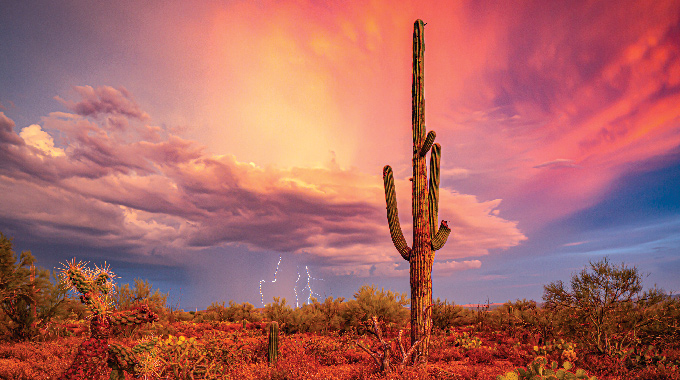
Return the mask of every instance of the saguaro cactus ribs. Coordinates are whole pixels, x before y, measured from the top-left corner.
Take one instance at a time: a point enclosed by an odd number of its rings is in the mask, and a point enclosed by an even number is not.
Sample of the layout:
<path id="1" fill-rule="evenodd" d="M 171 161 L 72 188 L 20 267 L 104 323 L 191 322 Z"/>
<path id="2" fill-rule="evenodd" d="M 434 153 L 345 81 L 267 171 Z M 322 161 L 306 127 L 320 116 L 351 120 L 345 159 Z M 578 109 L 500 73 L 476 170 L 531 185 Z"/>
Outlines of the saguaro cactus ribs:
<path id="1" fill-rule="evenodd" d="M 414 22 L 413 45 L 412 123 L 413 141 L 412 213 L 413 217 L 413 247 L 409 247 L 406 242 L 399 222 L 393 173 L 392 169 L 388 164 L 384 167 L 383 174 L 388 222 L 393 243 L 400 254 L 410 265 L 411 305 L 411 344 L 423 340 L 418 349 L 418 360 L 427 361 L 431 320 L 432 288 L 431 274 L 435 251 L 443 247 L 451 231 L 445 220 L 437 229 L 439 193 L 441 145 L 434 143 L 436 134 L 433 130 L 426 134 L 424 108 L 424 22 L 419 19 Z M 430 151 L 430 176 L 428 185 L 425 157 Z"/>
<path id="2" fill-rule="evenodd" d="M 273 364 L 277 361 L 278 357 L 279 335 L 279 327 L 278 322 L 274 321 L 269 324 L 268 339 L 268 352 L 267 354 L 269 363 Z"/>

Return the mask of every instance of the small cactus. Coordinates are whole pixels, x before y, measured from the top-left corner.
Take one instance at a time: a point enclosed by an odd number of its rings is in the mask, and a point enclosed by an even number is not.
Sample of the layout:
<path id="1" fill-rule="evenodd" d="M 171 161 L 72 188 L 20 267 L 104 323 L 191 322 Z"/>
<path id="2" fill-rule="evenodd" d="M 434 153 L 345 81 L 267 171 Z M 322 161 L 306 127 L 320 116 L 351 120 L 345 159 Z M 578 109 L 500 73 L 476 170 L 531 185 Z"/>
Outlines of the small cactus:
<path id="1" fill-rule="evenodd" d="M 122 345 L 113 343 L 109 345 L 108 354 L 108 364 L 112 369 L 111 379 L 125 379 L 124 371 L 132 374 L 137 377 L 139 377 L 143 374 L 142 365 L 140 358 L 140 354 L 150 352 L 156 345 L 158 341 L 156 337 L 152 339 L 138 344 L 131 349 Z"/>
<path id="2" fill-rule="evenodd" d="M 67 288 L 80 293 L 80 301 L 90 309 L 92 314 L 90 321 L 90 337 L 81 344 L 72 364 L 62 375 L 59 379 L 84 379 L 97 378 L 103 367 L 108 365 L 112 370 L 110 379 L 125 379 L 124 371 L 132 373 L 136 376 L 141 375 L 138 354 L 151 350 L 156 345 L 156 340 L 147 341 L 136 346 L 130 350 L 118 344 L 109 344 L 110 329 L 115 326 L 139 324 L 158 321 L 159 317 L 149 309 L 147 305 L 142 305 L 135 309 L 121 312 L 112 313 L 113 275 L 108 266 L 98 267 L 91 269 L 86 267 L 86 263 L 80 262 L 76 263 L 74 259 L 66 265 L 61 274 L 61 280 L 65 283 Z"/>
<path id="3" fill-rule="evenodd" d="M 550 367 L 546 368 L 548 361 L 545 357 L 540 356 L 535 358 L 533 362 L 528 365 L 527 368 L 518 368 L 503 375 L 498 375 L 496 380 L 575 380 L 579 379 L 590 380 L 598 380 L 595 376 L 589 377 L 584 369 L 578 369 L 574 372 L 569 371 L 574 367 L 570 362 L 565 361 L 562 368 L 558 368 L 557 362 L 552 362 Z"/>
<path id="4" fill-rule="evenodd" d="M 270 364 L 274 364 L 277 360 L 278 356 L 279 330 L 278 322 L 274 321 L 269 325 L 268 344 L 268 360 Z"/>

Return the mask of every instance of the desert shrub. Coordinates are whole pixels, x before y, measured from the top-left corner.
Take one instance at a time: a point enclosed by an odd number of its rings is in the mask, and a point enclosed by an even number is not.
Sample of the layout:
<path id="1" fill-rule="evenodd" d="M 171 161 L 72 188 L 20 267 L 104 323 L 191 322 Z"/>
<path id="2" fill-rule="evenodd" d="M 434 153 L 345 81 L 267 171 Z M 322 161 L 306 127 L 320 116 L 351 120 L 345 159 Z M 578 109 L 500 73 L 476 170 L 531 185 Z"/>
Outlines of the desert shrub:
<path id="1" fill-rule="evenodd" d="M 554 312 L 548 309 L 539 307 L 535 301 L 523 299 L 514 301 L 509 301 L 489 313 L 489 318 L 491 323 L 495 329 L 506 332 L 512 337 L 535 344 L 557 338 L 554 321 L 555 319 Z"/>
<path id="2" fill-rule="evenodd" d="M 324 316 L 317 306 L 319 303 L 314 300 L 316 304 L 306 304 L 299 308 L 293 309 L 290 313 L 283 328 L 285 332 L 289 334 L 294 333 L 299 333 L 308 332 L 317 333 L 325 329 L 324 322 Z"/>
<path id="3" fill-rule="evenodd" d="M 662 290 L 655 288 L 643 292 L 642 276 L 636 267 L 628 268 L 623 263 L 619 266 L 610 263 L 605 257 L 602 261 L 594 262 L 577 274 L 572 276 L 569 289 L 560 280 L 544 286 L 544 294 L 545 308 L 552 316 L 561 333 L 575 338 L 584 343 L 587 348 L 603 354 L 618 355 L 640 344 L 650 344 L 663 339 L 670 334 L 677 334 L 677 306 Z"/>
<path id="4" fill-rule="evenodd" d="M 629 377 L 636 380 L 680 380 L 680 373 L 677 369 L 663 366 L 656 367 L 648 367 L 641 370 Z"/>
<path id="5" fill-rule="evenodd" d="M 341 317 L 343 321 L 343 330 L 359 329 L 367 323 L 374 315 L 388 327 L 401 328 L 405 326 L 409 318 L 409 311 L 405 307 L 409 302 L 406 293 L 399 294 L 382 289 L 379 291 L 373 286 L 363 285 L 354 295 L 354 299 L 347 302 L 345 306 L 341 311 Z"/>
<path id="6" fill-rule="evenodd" d="M 342 296 L 333 300 L 333 297 L 327 297 L 322 304 L 317 301 L 318 300 L 312 298 L 312 303 L 317 310 L 321 313 L 322 319 L 321 323 L 323 327 L 322 330 L 333 331 L 341 330 L 344 323 L 341 314 L 345 306 L 344 299 Z"/>
<path id="7" fill-rule="evenodd" d="M 262 314 L 250 303 L 246 302 L 239 304 L 229 300 L 229 307 L 225 306 L 225 302 L 214 302 L 203 312 L 197 315 L 196 320 L 202 322 L 218 321 L 225 322 L 239 322 L 243 321 L 254 322 L 260 322 L 263 318 Z"/>
<path id="8" fill-rule="evenodd" d="M 493 361 L 493 354 L 488 348 L 484 347 L 477 347 L 468 350 L 465 355 L 469 358 L 470 363 L 477 364 L 491 364 Z"/>
<path id="9" fill-rule="evenodd" d="M 0 232 L 0 333 L 3 337 L 15 340 L 26 340 L 38 338 L 53 318 L 63 312 L 63 303 L 66 297 L 67 290 L 59 282 L 55 273 L 51 273 L 54 281 L 50 281 L 50 272 L 44 269 L 35 267 L 36 260 L 30 251 L 23 251 L 18 257 L 13 250 L 13 242 Z"/>
<path id="10" fill-rule="evenodd" d="M 339 337 L 315 336 L 309 336 L 307 340 L 304 343 L 305 352 L 308 357 L 313 358 L 321 365 L 326 366 L 333 366 L 343 364 L 347 364 L 347 359 L 342 355 L 348 347 Z"/>
<path id="11" fill-rule="evenodd" d="M 266 304 L 263 313 L 266 319 L 270 321 L 277 321 L 281 326 L 290 320 L 290 315 L 293 311 L 291 307 L 287 305 L 287 302 L 285 298 L 274 297 L 272 303 Z"/>
<path id="12" fill-rule="evenodd" d="M 173 316 L 176 321 L 190 321 L 194 319 L 196 314 L 193 312 L 186 312 L 182 310 L 176 310 L 171 312 Z"/>
<path id="13" fill-rule="evenodd" d="M 166 313 L 166 305 L 168 294 L 161 293 L 158 289 L 154 290 L 152 284 L 149 283 L 148 280 L 134 279 L 134 286 L 132 287 L 128 284 L 124 284 L 120 286 L 117 285 L 114 300 L 115 307 L 118 311 L 129 310 L 141 304 L 146 304 L 150 310 L 157 314 L 162 315 Z"/>
<path id="14" fill-rule="evenodd" d="M 224 302 L 212 302 L 207 308 L 204 312 L 196 313 L 195 312 L 194 317 L 196 322 L 227 321 L 228 317 L 227 307 L 226 307 Z"/>
<path id="15" fill-rule="evenodd" d="M 432 303 L 432 320 L 434 328 L 438 329 L 442 331 L 446 331 L 453 327 L 465 325 L 471 322 L 472 315 L 472 311 L 471 311 L 453 303 L 449 304 L 446 299 L 442 302 L 439 297 Z"/>

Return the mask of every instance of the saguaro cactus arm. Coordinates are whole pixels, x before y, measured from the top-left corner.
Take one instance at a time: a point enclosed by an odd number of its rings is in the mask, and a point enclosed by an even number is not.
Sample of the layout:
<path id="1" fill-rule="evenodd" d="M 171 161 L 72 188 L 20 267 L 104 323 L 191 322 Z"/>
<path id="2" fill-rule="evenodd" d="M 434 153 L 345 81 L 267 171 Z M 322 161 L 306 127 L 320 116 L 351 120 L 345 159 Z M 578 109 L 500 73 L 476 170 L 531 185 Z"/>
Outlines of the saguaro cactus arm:
<path id="1" fill-rule="evenodd" d="M 427 153 L 431 148 L 434 141 L 436 137 L 436 135 L 435 131 L 429 131 L 427 135 L 422 147 L 420 151 L 420 155 L 421 157 L 425 157 Z"/>
<path id="2" fill-rule="evenodd" d="M 394 245 L 403 258 L 408 261 L 410 256 L 411 250 L 406 243 L 400 224 L 398 214 L 396 199 L 396 194 L 392 168 L 388 165 L 383 168 L 383 174 L 386 202 L 387 216 L 391 237 Z"/>
<path id="3" fill-rule="evenodd" d="M 451 231 L 446 221 L 442 220 L 440 227 L 437 233 L 433 238 L 431 243 L 433 251 L 438 250 L 443 247 L 447 240 Z"/>
<path id="4" fill-rule="evenodd" d="M 439 250 L 446 242 L 451 231 L 446 221 L 442 221 L 440 227 L 437 229 L 439 196 L 440 174 L 440 166 L 441 148 L 440 144 L 434 144 L 431 149 L 430 162 L 430 173 L 428 199 L 430 232 L 432 239 L 431 246 L 434 251 Z"/>

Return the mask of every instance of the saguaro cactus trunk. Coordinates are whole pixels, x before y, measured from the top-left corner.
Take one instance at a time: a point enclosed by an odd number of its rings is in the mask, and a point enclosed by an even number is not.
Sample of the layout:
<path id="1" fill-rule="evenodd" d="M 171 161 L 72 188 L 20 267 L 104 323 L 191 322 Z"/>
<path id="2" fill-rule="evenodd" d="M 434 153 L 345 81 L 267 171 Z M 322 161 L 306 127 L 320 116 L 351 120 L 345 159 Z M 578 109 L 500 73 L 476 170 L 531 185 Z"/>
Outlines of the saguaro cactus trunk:
<path id="1" fill-rule="evenodd" d="M 274 321 L 269 324 L 268 343 L 268 355 L 267 353 L 269 363 L 273 364 L 277 361 L 278 357 L 279 341 L 279 327 L 278 322 Z"/>
<path id="2" fill-rule="evenodd" d="M 399 223 L 393 174 L 392 168 L 387 164 L 383 170 L 388 222 L 393 243 L 401 255 L 410 265 L 411 305 L 411 341 L 412 345 L 422 340 L 418 348 L 417 360 L 423 362 L 427 360 L 431 325 L 432 283 L 431 274 L 435 251 L 444 245 L 451 231 L 444 220 L 437 229 L 440 161 L 441 151 L 440 145 L 434 143 L 436 135 L 433 130 L 426 134 L 424 111 L 424 26 L 423 20 L 416 20 L 414 24 L 413 43 L 412 121 L 413 143 L 412 211 L 413 219 L 413 248 L 408 247 Z M 426 157 L 430 151 L 430 176 L 428 184 Z"/>

